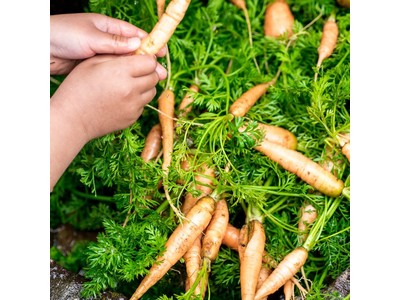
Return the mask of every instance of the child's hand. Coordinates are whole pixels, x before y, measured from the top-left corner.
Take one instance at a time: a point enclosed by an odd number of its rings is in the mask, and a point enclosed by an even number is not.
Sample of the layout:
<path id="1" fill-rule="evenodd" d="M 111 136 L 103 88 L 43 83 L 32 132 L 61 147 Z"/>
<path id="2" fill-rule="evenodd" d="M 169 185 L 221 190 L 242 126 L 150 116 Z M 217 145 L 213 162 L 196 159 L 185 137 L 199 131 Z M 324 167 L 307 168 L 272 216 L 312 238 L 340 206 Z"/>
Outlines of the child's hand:
<path id="1" fill-rule="evenodd" d="M 145 105 L 153 99 L 156 94 L 156 84 L 167 77 L 166 70 L 157 62 L 155 57 L 147 55 L 119 56 L 109 55 L 100 55 L 84 61 L 75 67 L 59 87 L 51 99 L 51 106 L 67 115 L 68 120 L 73 120 L 72 126 L 76 126 L 78 130 L 85 133 L 85 143 L 92 139 L 129 126 L 137 120 L 141 114 Z"/>
<path id="2" fill-rule="evenodd" d="M 52 15 L 50 18 L 50 56 L 51 60 L 50 71 L 51 74 L 67 74 L 74 68 L 79 61 L 93 56 L 97 54 L 128 54 L 132 53 L 140 46 L 140 42 L 148 33 L 127 22 L 96 13 L 77 13 L 71 14 Z M 164 56 L 166 53 L 166 47 L 164 47 L 157 56 Z"/>

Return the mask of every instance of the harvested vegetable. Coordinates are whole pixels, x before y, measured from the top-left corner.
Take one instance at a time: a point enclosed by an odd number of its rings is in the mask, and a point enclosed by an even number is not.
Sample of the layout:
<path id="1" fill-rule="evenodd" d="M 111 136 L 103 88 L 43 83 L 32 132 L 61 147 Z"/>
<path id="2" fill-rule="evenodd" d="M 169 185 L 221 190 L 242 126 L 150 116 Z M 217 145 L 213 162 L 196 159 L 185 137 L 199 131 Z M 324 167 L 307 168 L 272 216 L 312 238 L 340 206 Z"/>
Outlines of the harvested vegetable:
<path id="1" fill-rule="evenodd" d="M 288 4 L 285 0 L 275 0 L 267 6 L 265 13 L 264 28 L 264 32 L 265 36 L 273 37 L 276 38 L 281 36 L 285 34 L 289 37 L 293 34 L 292 29 L 294 22 L 294 17 Z"/>
<path id="2" fill-rule="evenodd" d="M 175 31 L 176 28 L 183 19 L 188 8 L 191 0 L 172 0 L 168 5 L 164 13 L 163 13 L 151 32 L 142 40 L 141 45 L 135 52 L 135 54 L 146 54 L 155 55 L 165 46 L 166 46 L 169 40 Z"/>
<path id="3" fill-rule="evenodd" d="M 143 150 L 141 154 L 142 159 L 146 162 L 148 162 L 153 159 L 157 157 L 160 151 L 162 142 L 162 133 L 161 126 L 158 122 L 157 124 L 152 127 L 152 128 L 149 132 L 146 138 L 145 143 Z"/>

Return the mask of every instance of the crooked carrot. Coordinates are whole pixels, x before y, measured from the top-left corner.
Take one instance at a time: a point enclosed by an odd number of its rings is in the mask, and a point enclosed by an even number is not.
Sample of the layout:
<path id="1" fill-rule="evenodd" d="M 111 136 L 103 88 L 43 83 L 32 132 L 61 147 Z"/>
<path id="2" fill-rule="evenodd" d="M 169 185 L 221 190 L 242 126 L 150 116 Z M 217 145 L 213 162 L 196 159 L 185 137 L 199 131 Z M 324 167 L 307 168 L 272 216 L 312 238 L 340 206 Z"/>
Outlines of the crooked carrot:
<path id="1" fill-rule="evenodd" d="M 141 158 L 146 162 L 148 162 L 153 159 L 156 158 L 161 148 L 162 134 L 161 126 L 158 122 L 158 124 L 154 125 L 151 129 L 146 137 L 144 147 L 141 154 Z"/>

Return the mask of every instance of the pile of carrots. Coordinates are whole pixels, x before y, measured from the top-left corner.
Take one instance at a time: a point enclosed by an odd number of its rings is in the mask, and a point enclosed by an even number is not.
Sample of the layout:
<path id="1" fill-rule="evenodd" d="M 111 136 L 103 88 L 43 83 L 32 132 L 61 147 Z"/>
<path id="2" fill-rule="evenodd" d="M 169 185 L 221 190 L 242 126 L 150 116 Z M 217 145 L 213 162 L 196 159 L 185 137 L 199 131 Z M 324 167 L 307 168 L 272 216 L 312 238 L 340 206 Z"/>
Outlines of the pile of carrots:
<path id="1" fill-rule="evenodd" d="M 230 223 L 229 202 L 223 188 L 223 175 L 211 165 L 205 163 L 197 165 L 195 149 L 185 159 L 180 161 L 183 168 L 194 174 L 194 182 L 180 182 L 185 189 L 184 199 L 179 207 L 170 199 L 168 200 L 178 220 L 177 225 L 165 245 L 165 249 L 158 257 L 131 297 L 131 300 L 138 300 L 180 261 L 184 261 L 186 269 L 186 293 L 198 299 L 206 298 L 209 278 L 221 247 L 227 247 L 237 253 L 240 265 L 240 279 L 241 299 L 258 300 L 265 299 L 282 288 L 285 294 L 285 300 L 294 299 L 296 287 L 301 295 L 306 295 L 309 289 L 306 283 L 301 282 L 300 277 L 306 280 L 304 273 L 298 277 L 307 261 L 309 253 L 313 248 L 322 228 L 328 217 L 320 218 L 320 211 L 310 203 L 304 203 L 299 212 L 298 233 L 298 246 L 284 256 L 281 261 L 276 261 L 266 250 L 267 238 L 262 210 L 252 203 L 248 203 L 243 227 L 237 228 Z M 324 162 L 318 162 L 304 154 L 298 147 L 297 137 L 285 128 L 257 121 L 256 131 L 261 135 L 253 135 L 254 145 L 249 151 L 257 151 L 286 171 L 295 175 L 297 179 L 309 184 L 309 193 L 317 193 L 333 200 L 331 215 L 343 196 L 345 184 Z M 184 98 L 176 99 L 173 87 L 167 83 L 157 100 L 159 122 L 153 126 L 147 135 L 141 157 L 146 162 L 162 160 L 163 179 L 160 184 L 168 197 L 168 178 L 174 159 L 174 145 L 181 122 L 187 122 L 197 93 L 201 92 L 201 87 L 196 83 L 188 85 L 188 92 Z M 162 47 L 166 46 L 190 7 L 190 0 L 170 0 L 167 5 L 165 1 L 157 1 L 158 22 L 138 50 L 133 54 L 157 54 Z M 295 19 L 286 0 L 273 0 L 265 9 L 264 37 L 280 39 L 290 45 L 296 38 L 293 29 Z M 280 69 L 275 77 L 270 81 L 257 84 L 245 91 L 230 105 L 226 117 L 230 120 L 242 120 L 256 103 L 280 80 Z M 318 49 L 318 60 L 315 67 L 315 82 L 324 61 L 334 53 L 338 38 L 339 31 L 334 14 L 326 19 Z M 341 132 L 337 137 L 333 146 L 339 148 L 350 163 L 350 132 Z M 242 10 L 248 20 L 247 2 L 231 0 L 232 4 Z M 239 131 L 244 131 L 253 121 L 248 118 Z M 251 27 L 249 24 L 249 43 L 252 44 Z M 227 164 L 225 171 L 229 172 L 231 165 Z"/>

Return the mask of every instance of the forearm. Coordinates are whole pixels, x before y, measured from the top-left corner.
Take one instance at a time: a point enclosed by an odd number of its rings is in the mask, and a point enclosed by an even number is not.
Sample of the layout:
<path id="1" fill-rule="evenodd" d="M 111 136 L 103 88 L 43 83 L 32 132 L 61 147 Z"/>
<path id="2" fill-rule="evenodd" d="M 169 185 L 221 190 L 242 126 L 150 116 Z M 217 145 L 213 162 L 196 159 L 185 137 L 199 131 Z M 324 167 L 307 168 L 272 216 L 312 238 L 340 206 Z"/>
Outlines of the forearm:
<path id="1" fill-rule="evenodd" d="M 57 99 L 52 99 L 50 105 L 50 191 L 52 191 L 56 183 L 75 157 L 86 143 L 87 141 L 86 134 L 82 131 L 80 126 L 77 126 L 76 121 L 73 117 L 73 113 L 69 112 L 69 108 L 61 105 Z"/>

